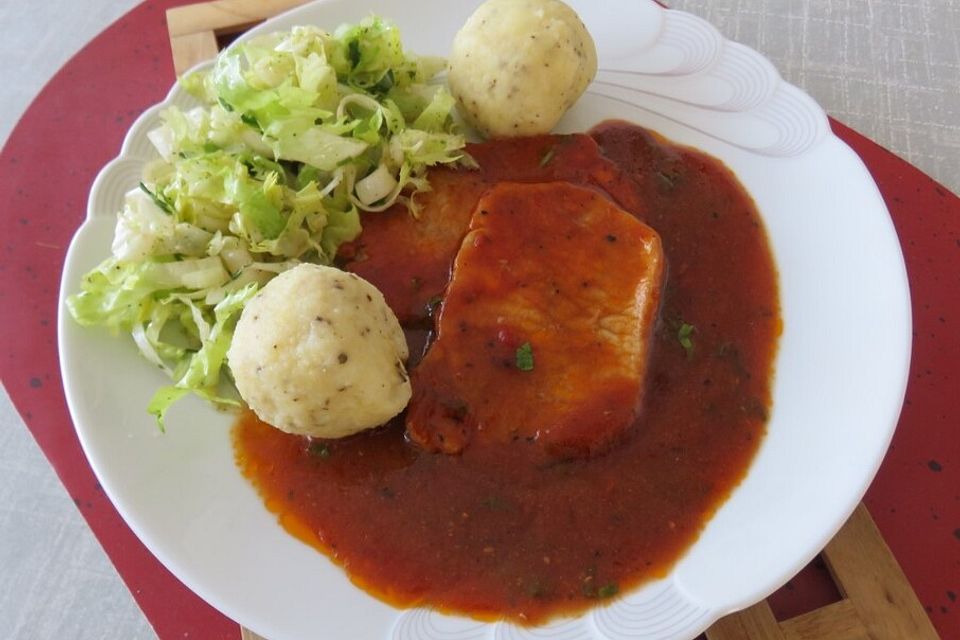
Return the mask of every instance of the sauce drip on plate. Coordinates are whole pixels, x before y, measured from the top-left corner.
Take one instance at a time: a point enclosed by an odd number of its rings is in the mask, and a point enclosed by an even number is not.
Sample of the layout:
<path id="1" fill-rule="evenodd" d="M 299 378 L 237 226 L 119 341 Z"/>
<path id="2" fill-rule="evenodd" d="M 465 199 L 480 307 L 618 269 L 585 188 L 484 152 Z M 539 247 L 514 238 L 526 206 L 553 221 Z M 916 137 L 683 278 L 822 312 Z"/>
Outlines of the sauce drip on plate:
<path id="1" fill-rule="evenodd" d="M 464 230 L 484 186 L 503 180 L 541 182 L 559 179 L 601 190 L 660 234 L 667 266 L 659 317 L 654 330 L 642 409 L 625 436 L 605 453 L 588 457 L 546 459 L 521 440 L 514 444 L 476 442 L 457 455 L 427 452 L 405 439 L 403 416 L 374 431 L 338 441 L 314 441 L 282 433 L 246 413 L 235 426 L 234 437 L 238 464 L 288 531 L 332 557 L 365 590 L 397 606 L 423 605 L 485 619 L 503 617 L 530 624 L 593 607 L 645 581 L 665 575 L 697 537 L 703 526 L 744 476 L 764 434 L 769 411 L 774 356 L 781 325 L 775 269 L 763 226 L 754 204 L 731 173 L 720 162 L 694 150 L 675 146 L 636 126 L 609 121 L 584 136 L 552 137 L 480 144 L 471 150 L 484 169 L 470 174 L 459 190 L 467 211 L 452 206 Z M 445 281 L 460 238 L 417 240 L 438 250 L 404 253 L 402 266 L 388 259 L 390 234 L 424 234 L 400 218 L 405 211 L 369 216 L 363 235 L 347 254 L 356 262 L 345 264 L 381 288 L 404 322 L 415 354 L 424 340 L 427 303 Z"/>

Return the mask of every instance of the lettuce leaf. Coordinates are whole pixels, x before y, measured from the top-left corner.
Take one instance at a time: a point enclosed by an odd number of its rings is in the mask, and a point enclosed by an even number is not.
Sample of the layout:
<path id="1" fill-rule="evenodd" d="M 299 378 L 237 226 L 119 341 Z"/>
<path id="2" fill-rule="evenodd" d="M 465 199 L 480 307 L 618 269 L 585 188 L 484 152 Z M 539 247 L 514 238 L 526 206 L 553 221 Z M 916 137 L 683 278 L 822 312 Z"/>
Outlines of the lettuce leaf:
<path id="1" fill-rule="evenodd" d="M 374 15 L 357 24 L 341 26 L 332 33 L 308 25 L 239 42 L 219 55 L 210 71 L 195 73 L 179 81 L 202 105 L 188 110 L 170 107 L 161 113 L 161 125 L 147 135 L 159 157 L 144 168 L 142 182 L 128 193 L 118 215 L 110 256 L 83 277 L 79 292 L 67 299 L 68 310 L 78 323 L 130 334 L 141 355 L 171 378 L 171 384 L 158 390 L 147 408 L 162 429 L 169 407 L 191 392 L 219 406 L 239 404 L 226 359 L 236 320 L 246 302 L 275 275 L 302 262 L 331 264 L 340 246 L 361 233 L 362 212 L 381 211 L 399 202 L 417 214 L 416 193 L 428 190 L 427 167 L 439 164 L 471 164 L 462 135 L 454 128 L 452 96 L 443 88 L 429 83 L 445 66 L 439 59 L 417 57 L 404 50 L 397 27 Z"/>

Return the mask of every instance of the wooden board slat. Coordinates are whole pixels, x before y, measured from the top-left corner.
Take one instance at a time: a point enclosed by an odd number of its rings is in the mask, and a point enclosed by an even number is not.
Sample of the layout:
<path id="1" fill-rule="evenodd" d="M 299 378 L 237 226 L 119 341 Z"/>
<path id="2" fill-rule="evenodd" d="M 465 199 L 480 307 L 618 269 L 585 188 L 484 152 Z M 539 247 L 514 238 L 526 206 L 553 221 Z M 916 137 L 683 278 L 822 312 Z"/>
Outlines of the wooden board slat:
<path id="1" fill-rule="evenodd" d="M 902 570 L 890 551 L 865 506 L 860 503 L 850 518 L 822 552 L 829 569 L 844 599 L 785 621 L 776 622 L 765 601 L 743 611 L 732 614 L 715 623 L 706 633 L 709 640 L 938 640 L 938 636 Z"/>
<path id="2" fill-rule="evenodd" d="M 175 69 L 178 76 L 182 74 L 200 62 L 211 59 L 217 55 L 218 47 L 215 34 L 211 31 L 184 34 L 171 37 L 171 47 Z"/>
<path id="3" fill-rule="evenodd" d="M 245 628 L 241 627 L 241 640 L 267 640 L 259 635 Z"/>
<path id="4" fill-rule="evenodd" d="M 176 36 L 208 30 L 219 31 L 262 21 L 304 3 L 304 0 L 216 0 L 214 1 L 182 6 L 169 9 L 167 13 L 168 30 L 171 36 Z"/>
<path id="5" fill-rule="evenodd" d="M 169 9 L 166 14 L 175 71 L 179 75 L 199 63 L 213 58 L 218 53 L 217 36 L 236 34 L 246 30 L 268 18 L 304 3 L 305 0 L 215 0 L 208 2 L 181 6 Z"/>
<path id="6" fill-rule="evenodd" d="M 768 603 L 764 600 L 748 608 L 734 614 L 722 618 L 709 628 L 706 633 L 708 640 L 786 640 L 783 632 Z"/>
<path id="7" fill-rule="evenodd" d="M 853 603 L 872 639 L 938 640 L 938 635 L 897 562 L 864 505 L 860 504 L 841 530 L 825 548 L 823 554 L 829 568 L 842 594 Z"/>
<path id="8" fill-rule="evenodd" d="M 804 614 L 800 615 L 780 623 L 783 634 L 784 640 L 871 640 L 853 602 L 849 600 L 842 600 Z"/>

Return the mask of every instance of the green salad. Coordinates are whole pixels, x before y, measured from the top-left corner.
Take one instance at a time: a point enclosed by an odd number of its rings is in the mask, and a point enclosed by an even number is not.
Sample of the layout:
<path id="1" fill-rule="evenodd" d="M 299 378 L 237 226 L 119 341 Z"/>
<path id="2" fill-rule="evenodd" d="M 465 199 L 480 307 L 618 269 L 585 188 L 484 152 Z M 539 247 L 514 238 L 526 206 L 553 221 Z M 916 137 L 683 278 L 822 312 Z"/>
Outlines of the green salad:
<path id="1" fill-rule="evenodd" d="M 158 390 L 148 407 L 162 428 L 165 411 L 180 397 L 192 392 L 220 406 L 240 404 L 225 361 L 237 318 L 247 301 L 271 278 L 303 261 L 330 265 L 340 245 L 361 233 L 361 212 L 380 212 L 400 202 L 417 215 L 417 194 L 429 190 L 426 167 L 439 164 L 471 164 L 453 119 L 454 100 L 442 84 L 430 84 L 444 66 L 443 60 L 416 57 L 404 51 L 396 27 L 374 15 L 357 24 L 341 26 L 332 34 L 315 27 L 295 27 L 292 31 L 259 36 L 223 51 L 211 69 L 181 78 L 181 84 L 203 104 L 187 112 L 172 106 L 161 113 L 162 125 L 147 135 L 160 156 L 145 167 L 141 184 L 127 195 L 117 220 L 111 256 L 83 277 L 81 291 L 66 301 L 76 322 L 131 334 L 142 356 L 169 375 L 173 383 Z"/>

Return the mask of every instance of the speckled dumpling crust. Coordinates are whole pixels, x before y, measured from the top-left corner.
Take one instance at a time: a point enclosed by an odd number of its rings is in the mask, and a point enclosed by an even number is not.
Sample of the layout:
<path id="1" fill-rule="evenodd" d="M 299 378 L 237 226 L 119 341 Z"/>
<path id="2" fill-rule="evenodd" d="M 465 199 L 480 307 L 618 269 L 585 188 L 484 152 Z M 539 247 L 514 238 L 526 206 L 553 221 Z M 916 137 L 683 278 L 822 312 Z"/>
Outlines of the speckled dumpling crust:
<path id="1" fill-rule="evenodd" d="M 487 137 L 527 136 L 548 133 L 582 94 L 597 72 L 596 45 L 576 12 L 559 0 L 488 0 L 475 11 L 455 37 L 449 62 L 448 84 L 466 121 Z"/>
<path id="2" fill-rule="evenodd" d="M 264 421 L 286 432 L 324 438 L 344 437 L 384 423 L 404 409 L 412 393 L 404 364 L 409 352 L 401 327 L 379 290 L 358 276 L 330 267 L 302 264 L 273 278 L 246 306 L 237 325 L 227 357 L 239 392 L 252 410 Z"/>

